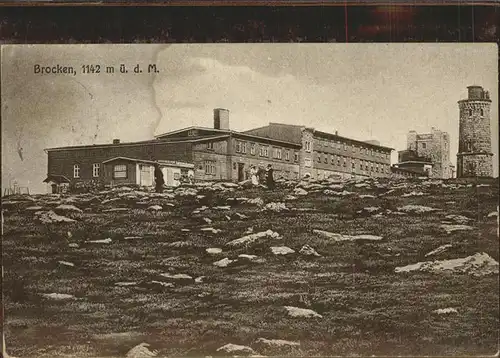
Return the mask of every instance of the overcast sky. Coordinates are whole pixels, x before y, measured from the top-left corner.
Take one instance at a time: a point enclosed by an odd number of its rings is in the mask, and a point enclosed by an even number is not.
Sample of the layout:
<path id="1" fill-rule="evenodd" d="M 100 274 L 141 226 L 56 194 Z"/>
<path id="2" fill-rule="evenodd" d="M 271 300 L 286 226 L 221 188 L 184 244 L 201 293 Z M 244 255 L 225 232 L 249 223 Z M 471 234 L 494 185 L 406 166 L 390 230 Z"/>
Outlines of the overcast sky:
<path id="1" fill-rule="evenodd" d="M 426 133 L 433 127 L 449 132 L 451 139 L 451 158 L 455 163 L 458 144 L 458 100 L 466 98 L 468 85 L 480 85 L 490 92 L 492 103 L 491 119 L 495 169 L 497 175 L 498 131 L 497 48 L 495 44 L 333 44 L 322 44 L 86 45 L 15 45 L 2 47 L 2 187 L 8 187 L 13 180 L 35 192 L 45 191 L 43 181 L 47 173 L 47 158 L 43 148 L 69 145 L 110 143 L 114 137 L 128 142 L 149 139 L 154 135 L 192 125 L 212 127 L 213 108 L 222 107 L 230 109 L 230 129 L 244 130 L 274 122 L 305 125 L 361 140 L 373 139 L 396 149 L 391 160 L 396 163 L 397 151 L 406 148 L 406 133 L 410 130 Z M 34 64 L 73 66 L 78 72 L 76 76 L 33 74 Z M 159 74 L 133 74 L 133 64 L 146 65 L 156 62 Z M 83 64 L 101 64 L 101 74 L 80 74 Z M 102 74 L 105 65 L 117 68 L 114 74 Z M 129 68 L 129 74 L 118 73 L 121 62 Z"/>

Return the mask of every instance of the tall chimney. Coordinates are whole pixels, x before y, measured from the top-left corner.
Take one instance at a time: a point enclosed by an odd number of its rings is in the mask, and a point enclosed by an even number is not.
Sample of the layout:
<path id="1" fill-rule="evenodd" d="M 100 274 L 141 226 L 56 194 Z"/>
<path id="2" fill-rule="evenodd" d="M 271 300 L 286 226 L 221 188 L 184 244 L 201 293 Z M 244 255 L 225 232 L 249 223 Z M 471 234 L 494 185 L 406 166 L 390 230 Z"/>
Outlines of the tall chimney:
<path id="1" fill-rule="evenodd" d="M 214 129 L 229 130 L 229 110 L 221 108 L 218 108 L 214 109 Z"/>

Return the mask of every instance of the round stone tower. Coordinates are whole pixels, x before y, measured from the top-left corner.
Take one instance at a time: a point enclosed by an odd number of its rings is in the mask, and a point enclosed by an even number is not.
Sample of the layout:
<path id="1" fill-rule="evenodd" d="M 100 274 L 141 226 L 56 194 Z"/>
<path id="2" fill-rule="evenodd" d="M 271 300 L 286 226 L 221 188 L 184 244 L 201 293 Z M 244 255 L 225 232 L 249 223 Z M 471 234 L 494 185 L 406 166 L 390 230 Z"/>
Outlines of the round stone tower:
<path id="1" fill-rule="evenodd" d="M 493 155 L 491 149 L 490 111 L 491 101 L 489 97 L 489 93 L 480 86 L 468 86 L 468 98 L 463 100 L 458 101 L 460 115 L 459 126 L 459 147 L 457 155 L 457 177 L 493 177 Z"/>

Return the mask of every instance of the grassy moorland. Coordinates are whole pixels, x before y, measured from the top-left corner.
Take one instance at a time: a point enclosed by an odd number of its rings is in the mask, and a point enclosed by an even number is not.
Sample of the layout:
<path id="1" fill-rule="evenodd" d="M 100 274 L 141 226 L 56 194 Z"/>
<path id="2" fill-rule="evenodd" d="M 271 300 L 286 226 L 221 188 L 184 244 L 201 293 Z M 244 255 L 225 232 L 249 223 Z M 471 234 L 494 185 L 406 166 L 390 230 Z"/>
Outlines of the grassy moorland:
<path id="1" fill-rule="evenodd" d="M 90 194 L 61 197 L 51 195 L 3 198 L 4 329 L 8 353 L 17 357 L 124 357 L 131 348 L 140 343 L 147 343 L 162 356 L 210 356 L 225 355 L 218 348 L 229 343 L 251 347 L 256 354 L 301 356 L 324 355 L 489 355 L 498 352 L 499 322 L 499 273 L 476 276 L 451 270 L 436 272 L 421 271 L 395 272 L 396 267 L 427 261 L 463 258 L 483 252 L 499 261 L 499 240 L 497 234 L 498 181 L 463 182 L 453 181 L 380 181 L 328 183 L 302 185 L 308 193 L 295 193 L 293 184 L 282 185 L 273 192 L 258 188 L 183 188 L 160 195 L 124 189 Z M 280 237 L 263 237 L 252 243 L 228 245 L 231 240 L 268 230 L 278 233 Z M 344 235 L 374 235 L 382 239 L 338 241 L 313 230 L 321 230 Z M 321 316 L 291 317 L 284 306 L 290 306 L 312 310 Z M 43 222 L 43 215 L 51 210 L 75 221 L 57 223 Z M 419 205 L 440 210 L 425 212 L 401 210 L 405 205 Z M 286 246 L 296 251 L 286 255 L 274 255 L 272 246 Z M 457 219 L 467 226 L 448 233 L 442 224 L 455 225 Z M 258 338 L 287 340 L 297 344 L 265 344 Z M 266 210 L 265 204 L 282 201 L 288 209 Z M 304 245 L 310 245 L 320 256 L 308 256 L 299 252 Z M 226 268 L 212 264 L 224 258 L 233 260 Z M 264 204 L 239 200 L 234 198 L 261 198 Z M 454 307 L 454 313 L 438 314 L 435 310 Z M 426 257 L 433 249 L 449 244 L 443 251 Z M 208 253 L 206 248 L 221 248 L 221 252 Z M 257 255 L 249 258 L 237 257 L 241 254 Z M 467 218 L 453 218 L 448 215 L 460 215 Z M 71 296 L 45 296 L 53 293 Z"/>

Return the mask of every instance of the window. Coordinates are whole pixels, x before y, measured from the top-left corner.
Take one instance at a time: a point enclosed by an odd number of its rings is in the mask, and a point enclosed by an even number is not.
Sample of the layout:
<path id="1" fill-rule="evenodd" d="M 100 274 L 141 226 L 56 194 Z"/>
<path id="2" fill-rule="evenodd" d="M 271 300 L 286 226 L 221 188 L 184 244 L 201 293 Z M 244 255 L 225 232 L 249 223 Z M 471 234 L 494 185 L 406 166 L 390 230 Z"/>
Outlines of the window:
<path id="1" fill-rule="evenodd" d="M 205 174 L 210 175 L 215 175 L 216 173 L 215 166 L 215 162 L 213 161 L 205 161 Z"/>
<path id="2" fill-rule="evenodd" d="M 341 162 L 340 157 L 337 157 L 337 165 L 340 166 L 341 165 L 340 162 Z"/>
<path id="3" fill-rule="evenodd" d="M 174 173 L 174 180 L 179 180 L 180 178 L 180 173 Z"/>
<path id="4" fill-rule="evenodd" d="M 331 158 L 331 164 L 334 165 L 335 156 L 332 155 Z"/>
<path id="5" fill-rule="evenodd" d="M 299 159 L 299 154 L 300 153 L 296 152 L 294 154 L 294 160 L 296 163 Z"/>
<path id="6" fill-rule="evenodd" d="M 255 143 L 251 143 L 250 146 L 250 153 L 251 155 L 255 155 Z"/>
<path id="7" fill-rule="evenodd" d="M 305 161 L 305 167 L 310 167 L 312 166 L 312 162 L 310 158 L 306 158 Z"/>
<path id="8" fill-rule="evenodd" d="M 239 141 L 237 141 L 236 144 L 236 152 L 239 153 L 241 152 L 241 144 L 243 144 Z"/>
<path id="9" fill-rule="evenodd" d="M 481 117 L 484 116 L 484 110 L 482 109 L 480 109 L 480 113 Z"/>
<path id="10" fill-rule="evenodd" d="M 259 150 L 259 156 L 263 156 L 263 147 L 260 147 Z"/>
<path id="11" fill-rule="evenodd" d="M 94 163 L 93 166 L 93 177 L 99 177 L 100 175 L 100 164 L 98 163 Z"/>
<path id="12" fill-rule="evenodd" d="M 353 160 L 352 165 L 352 169 L 355 170 L 355 166 L 356 168 L 355 163 Z"/>
<path id="13" fill-rule="evenodd" d="M 264 155 L 265 157 L 269 157 L 269 151 L 268 147 L 265 147 L 264 150 Z"/>
<path id="14" fill-rule="evenodd" d="M 324 156 L 324 163 L 327 164 L 328 162 L 328 158 L 326 154 Z"/>
<path id="15" fill-rule="evenodd" d="M 321 155 L 318 153 L 317 157 L 317 161 L 320 162 L 321 162 Z"/>
<path id="16" fill-rule="evenodd" d="M 311 142 L 307 141 L 305 143 L 305 150 L 308 152 L 312 151 L 311 150 Z"/>
<path id="17" fill-rule="evenodd" d="M 285 160 L 289 161 L 289 152 L 287 149 L 285 152 Z"/>
<path id="18" fill-rule="evenodd" d="M 212 142 L 208 142 L 207 145 L 207 149 L 210 150 L 214 150 L 214 143 Z"/>
<path id="19" fill-rule="evenodd" d="M 426 143 L 422 143 L 422 148 L 425 149 L 426 147 Z"/>
<path id="20" fill-rule="evenodd" d="M 277 157 L 278 159 L 282 159 L 282 151 L 281 149 L 277 149 Z"/>
<path id="21" fill-rule="evenodd" d="M 344 151 L 348 150 L 347 149 L 347 144 L 345 143 L 344 142 L 343 147 Z"/>
<path id="22" fill-rule="evenodd" d="M 189 130 L 188 132 L 188 136 L 195 136 L 196 134 L 196 130 Z"/>
<path id="23" fill-rule="evenodd" d="M 127 166 L 124 164 L 119 164 L 121 165 L 116 165 L 114 166 L 113 175 L 114 178 L 127 178 Z"/>
<path id="24" fill-rule="evenodd" d="M 469 116 L 472 116 L 472 109 L 469 109 Z"/>
<path id="25" fill-rule="evenodd" d="M 343 158 L 343 166 L 346 167 L 347 166 L 347 162 L 346 158 Z"/>
<path id="26" fill-rule="evenodd" d="M 73 168 L 73 174 L 74 178 L 80 178 L 80 166 L 77 164 L 75 164 Z"/>

